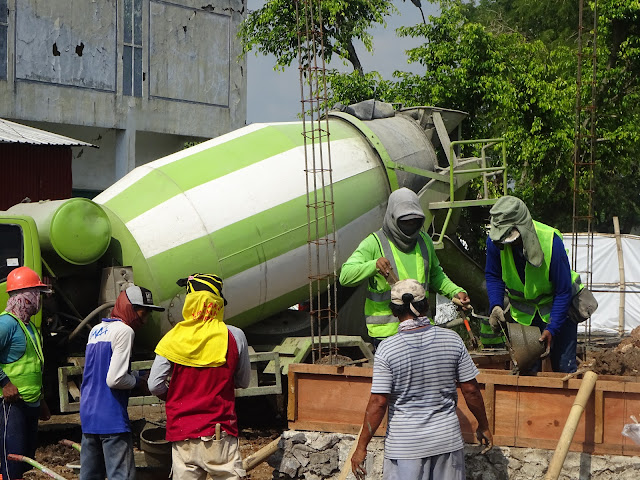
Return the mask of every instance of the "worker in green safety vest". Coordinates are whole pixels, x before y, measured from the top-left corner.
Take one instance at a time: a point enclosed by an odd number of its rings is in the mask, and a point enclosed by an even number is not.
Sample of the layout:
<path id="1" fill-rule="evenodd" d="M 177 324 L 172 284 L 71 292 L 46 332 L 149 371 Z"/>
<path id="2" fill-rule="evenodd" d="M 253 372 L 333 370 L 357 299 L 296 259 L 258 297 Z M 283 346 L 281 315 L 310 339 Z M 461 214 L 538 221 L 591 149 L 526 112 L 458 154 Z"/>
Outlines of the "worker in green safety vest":
<path id="1" fill-rule="evenodd" d="M 509 321 L 509 315 L 505 316 L 505 294 L 508 299 L 511 319 L 521 324 L 537 326 L 541 332 L 540 341 L 551 348 L 550 355 L 553 371 L 569 373 L 576 371 L 577 323 L 568 316 L 571 299 L 583 288 L 579 275 L 571 270 L 561 233 L 553 227 L 532 220 L 529 210 L 522 200 L 512 196 L 504 196 L 497 201 L 490 211 L 491 217 L 489 236 L 487 240 L 487 256 L 485 275 L 491 311 L 489 322 L 494 331 L 501 331 L 500 325 Z M 486 333 L 481 329 L 481 340 L 486 343 Z M 533 373 L 540 368 L 539 364 L 533 367 Z"/>
<path id="2" fill-rule="evenodd" d="M 390 193 L 382 229 L 366 237 L 342 266 L 339 281 L 344 286 L 356 286 L 367 280 L 367 295 L 364 307 L 368 332 L 375 346 L 384 339 L 397 333 L 399 322 L 393 315 L 389 306 L 391 288 L 388 277 L 393 270 L 399 279 L 417 279 L 427 291 L 430 289 L 449 298 L 457 296 L 465 306 L 470 304 L 469 295 L 460 287 L 453 283 L 442 270 L 430 237 L 421 231 L 425 218 L 417 194 L 406 188 L 402 188 Z"/>
<path id="3" fill-rule="evenodd" d="M 35 458 L 38 419 L 47 420 L 51 417 L 42 393 L 42 372 L 44 360 L 40 331 L 29 321 L 41 308 L 41 294 L 51 290 L 41 281 L 37 273 L 28 267 L 18 267 L 11 271 L 7 278 L 7 290 L 9 297 L 5 310 L 0 315 L 0 386 L 2 386 L 2 413 L 0 417 L 0 458 L 2 479 L 23 479 L 23 473 L 32 467 L 23 462 L 7 461 L 6 455 L 12 453 Z"/>

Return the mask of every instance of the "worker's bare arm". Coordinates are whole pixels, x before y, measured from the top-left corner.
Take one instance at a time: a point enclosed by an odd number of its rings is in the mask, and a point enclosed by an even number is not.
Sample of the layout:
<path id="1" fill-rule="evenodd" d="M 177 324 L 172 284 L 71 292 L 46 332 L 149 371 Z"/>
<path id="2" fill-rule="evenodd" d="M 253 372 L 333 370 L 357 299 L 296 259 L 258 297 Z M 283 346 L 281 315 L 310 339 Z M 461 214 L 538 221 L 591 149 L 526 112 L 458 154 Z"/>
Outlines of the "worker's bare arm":
<path id="1" fill-rule="evenodd" d="M 364 461 L 366 457 L 368 444 L 381 423 L 387 410 L 388 398 L 386 394 L 376 394 L 372 393 L 369 400 L 365 413 L 363 424 L 357 446 L 351 459 L 352 470 L 356 479 L 363 479 L 366 474 L 364 466 Z"/>
<path id="2" fill-rule="evenodd" d="M 460 387 L 467 406 L 478 422 L 478 427 L 476 431 L 476 435 L 480 443 L 486 446 L 482 453 L 488 451 L 493 445 L 493 438 L 489 426 L 483 399 L 477 379 L 474 379 L 466 382 L 460 382 Z"/>

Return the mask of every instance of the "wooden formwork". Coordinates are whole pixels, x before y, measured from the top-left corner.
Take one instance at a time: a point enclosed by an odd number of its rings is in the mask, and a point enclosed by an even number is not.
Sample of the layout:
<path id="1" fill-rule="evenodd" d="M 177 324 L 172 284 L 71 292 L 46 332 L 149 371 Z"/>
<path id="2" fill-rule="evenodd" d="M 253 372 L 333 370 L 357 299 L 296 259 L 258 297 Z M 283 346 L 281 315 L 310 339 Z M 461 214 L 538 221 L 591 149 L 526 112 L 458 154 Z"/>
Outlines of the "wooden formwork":
<path id="1" fill-rule="evenodd" d="M 495 445 L 551 449 L 555 448 L 581 383 L 580 379 L 562 380 L 564 374 L 542 373 L 537 376 L 514 376 L 505 371 L 482 369 L 477 379 L 481 386 Z M 289 367 L 289 397 L 288 410 L 289 428 L 356 434 L 361 426 L 370 391 L 372 367 L 339 367 L 327 365 L 296 364 Z M 631 422 L 630 415 L 640 415 L 640 377 L 600 376 L 575 433 L 571 450 L 597 454 L 640 455 L 640 447 L 621 434 L 624 424 Z M 465 441 L 474 443 L 475 419 L 466 406 L 463 396 L 459 393 L 458 414 Z M 384 434 L 386 422 L 375 432 L 379 435 Z"/>

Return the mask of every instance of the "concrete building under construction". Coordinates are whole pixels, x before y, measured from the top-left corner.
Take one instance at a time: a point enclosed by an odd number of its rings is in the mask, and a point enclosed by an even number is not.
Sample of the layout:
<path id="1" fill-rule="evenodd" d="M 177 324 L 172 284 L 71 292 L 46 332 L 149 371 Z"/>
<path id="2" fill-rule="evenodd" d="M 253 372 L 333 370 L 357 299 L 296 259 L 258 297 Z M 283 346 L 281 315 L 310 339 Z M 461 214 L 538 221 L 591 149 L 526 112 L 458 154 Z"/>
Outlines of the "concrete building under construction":
<path id="1" fill-rule="evenodd" d="M 75 193 L 93 196 L 137 166 L 182 149 L 186 141 L 215 137 L 244 125 L 246 116 L 246 68 L 243 60 L 238 60 L 241 48 L 235 34 L 245 11 L 241 0 L 216 0 L 204 3 L 191 0 L 95 0 L 91 2 L 70 2 L 66 0 L 0 0 L 0 117 L 95 144 L 99 149 L 73 148 L 73 185 Z"/>

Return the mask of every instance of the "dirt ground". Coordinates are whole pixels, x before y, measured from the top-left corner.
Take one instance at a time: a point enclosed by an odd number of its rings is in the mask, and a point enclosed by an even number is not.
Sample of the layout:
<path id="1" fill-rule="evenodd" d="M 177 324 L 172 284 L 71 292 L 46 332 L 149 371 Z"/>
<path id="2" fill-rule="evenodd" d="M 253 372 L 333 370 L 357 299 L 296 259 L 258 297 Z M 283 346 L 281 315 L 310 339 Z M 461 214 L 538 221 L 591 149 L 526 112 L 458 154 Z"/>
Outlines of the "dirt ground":
<path id="1" fill-rule="evenodd" d="M 604 375 L 635 376 L 640 375 L 640 327 L 637 327 L 632 331 L 630 336 L 622 340 L 615 348 L 605 349 L 591 353 L 581 368 L 588 368 L 599 374 Z"/>
<path id="2" fill-rule="evenodd" d="M 80 443 L 81 437 L 81 428 L 78 414 L 68 414 L 64 415 L 54 415 L 50 421 L 40 423 L 39 446 L 36 452 L 36 461 L 68 480 L 79 480 L 78 470 L 70 467 L 80 463 L 80 453 L 71 447 L 59 443 L 62 438 Z M 264 414 L 261 408 L 253 408 L 249 406 L 251 410 L 248 414 L 244 414 L 245 407 L 239 408 L 240 438 L 241 457 L 245 458 L 265 446 L 280 435 L 284 428 L 280 423 L 278 416 L 272 413 Z M 140 419 L 160 423 L 165 420 L 165 414 L 162 406 L 146 406 L 144 407 L 130 407 L 129 412 L 134 432 L 134 452 L 137 458 L 143 458 L 144 454 L 135 440 L 136 430 L 141 430 L 145 422 Z M 248 480 L 271 480 L 273 476 L 273 468 L 264 462 L 248 473 Z M 142 469 L 137 476 L 145 480 L 162 480 L 167 478 L 166 474 L 148 469 Z M 52 478 L 36 468 L 24 474 L 24 480 L 41 480 Z M 244 426 L 249 422 L 254 426 Z M 252 417 L 258 415 L 258 420 Z"/>

